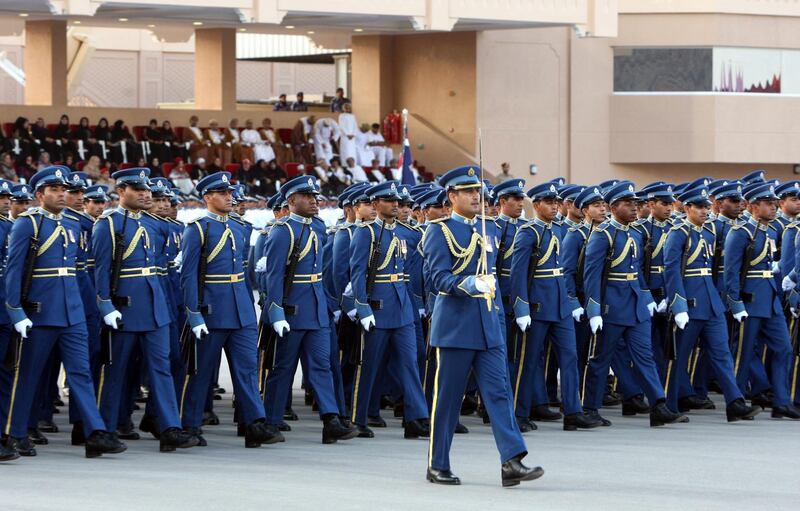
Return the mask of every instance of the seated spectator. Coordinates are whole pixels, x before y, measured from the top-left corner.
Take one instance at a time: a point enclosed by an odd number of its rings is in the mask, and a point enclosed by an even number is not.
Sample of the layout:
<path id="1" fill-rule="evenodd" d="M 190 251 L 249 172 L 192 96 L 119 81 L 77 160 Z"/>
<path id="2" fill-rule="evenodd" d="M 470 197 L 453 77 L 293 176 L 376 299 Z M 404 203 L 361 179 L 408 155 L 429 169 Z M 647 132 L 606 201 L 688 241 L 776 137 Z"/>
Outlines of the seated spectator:
<path id="1" fill-rule="evenodd" d="M 150 178 L 159 177 L 163 177 L 163 173 L 160 161 L 157 156 L 153 156 L 150 161 L 149 165 L 146 166 L 150 169 Z"/>
<path id="2" fill-rule="evenodd" d="M 266 144 L 270 145 L 274 152 L 279 165 L 293 161 L 293 153 L 291 144 L 284 144 L 282 140 L 280 140 L 272 126 L 270 118 L 264 118 L 262 121 L 262 127 L 260 131 L 260 135 Z"/>
<path id="3" fill-rule="evenodd" d="M 172 161 L 178 157 L 185 158 L 185 149 L 181 146 L 176 133 L 172 128 L 169 120 L 164 120 L 159 131 L 164 144 L 164 157 L 161 161 Z"/>
<path id="4" fill-rule="evenodd" d="M 81 117 L 78 126 L 71 132 L 71 139 L 76 147 L 76 153 L 81 160 L 86 160 L 91 154 L 97 154 L 99 149 L 97 145 L 97 141 L 94 137 L 94 133 L 90 130 L 89 119 L 86 117 Z"/>
<path id="5" fill-rule="evenodd" d="M 209 158 L 211 143 L 206 137 L 206 135 L 198 125 L 198 116 L 192 115 L 189 120 L 190 124 L 189 129 L 184 130 L 184 141 L 187 145 L 188 154 L 191 162 L 196 163 L 201 159 Z"/>
<path id="6" fill-rule="evenodd" d="M 209 149 L 209 155 L 215 157 L 219 157 L 223 163 L 229 163 L 231 160 L 231 148 L 226 142 L 223 132 L 219 128 L 219 123 L 214 119 L 209 120 L 209 127 L 205 132 L 206 140 L 210 142 Z"/>
<path id="7" fill-rule="evenodd" d="M 291 111 L 295 111 L 295 112 L 299 111 L 303 112 L 308 111 L 308 107 L 304 100 L 304 96 L 303 92 L 298 92 L 296 95 L 296 101 L 292 103 L 291 107 Z"/>
<path id="8" fill-rule="evenodd" d="M 21 162 L 17 164 L 16 171 L 20 181 L 21 182 L 27 183 L 36 171 L 37 170 L 34 166 L 33 158 L 31 155 L 27 155 Z"/>
<path id="9" fill-rule="evenodd" d="M 346 186 L 348 186 L 353 183 L 353 175 L 346 169 L 342 167 L 340 160 L 335 156 L 331 161 L 331 168 L 334 175 L 340 182 Z"/>
<path id="10" fill-rule="evenodd" d="M 260 160 L 269 161 L 276 158 L 275 153 L 270 143 L 264 140 L 259 133 L 253 127 L 253 121 L 250 119 L 246 119 L 245 128 L 241 133 L 241 138 L 243 143 L 250 147 L 253 154 L 253 158 L 257 161 Z"/>
<path id="11" fill-rule="evenodd" d="M 389 161 L 393 158 L 393 151 L 380 132 L 380 124 L 374 122 L 371 126 L 371 131 L 366 134 L 366 146 L 373 152 L 373 158 L 377 159 L 381 166 L 386 166 Z"/>
<path id="12" fill-rule="evenodd" d="M 238 127 L 238 118 L 232 118 L 229 123 L 229 126 L 225 129 L 224 136 L 226 143 L 231 150 L 232 156 L 232 161 L 237 162 L 241 162 L 245 159 L 253 160 L 253 148 L 252 144 L 245 142 L 242 138 L 241 133 Z"/>
<path id="13" fill-rule="evenodd" d="M 126 163 L 137 160 L 139 151 L 133 137 L 130 133 L 125 125 L 123 120 L 116 120 L 111 131 L 111 159 L 118 163 Z"/>
<path id="14" fill-rule="evenodd" d="M 368 177 L 371 182 L 381 183 L 387 180 L 386 177 L 381 170 L 378 160 L 374 159 L 372 162 L 372 166 Z"/>
<path id="15" fill-rule="evenodd" d="M 76 171 L 74 157 L 72 153 L 66 153 L 63 158 L 62 164 L 70 169 L 70 171 Z"/>
<path id="16" fill-rule="evenodd" d="M 160 160 L 166 161 L 167 155 L 165 155 L 165 149 L 168 153 L 168 148 L 165 147 L 161 131 L 158 127 L 157 120 L 155 119 L 151 119 L 144 133 L 144 141 L 147 143 L 146 146 L 149 152 L 148 156 L 151 158 L 157 158 Z"/>
<path id="17" fill-rule="evenodd" d="M 330 163 L 333 156 L 333 141 L 339 138 L 339 129 L 337 124 L 333 119 L 327 118 L 322 118 L 313 123 L 312 138 L 314 149 L 315 157 L 324 159 Z"/>
<path id="18" fill-rule="evenodd" d="M 356 156 L 356 162 L 363 167 L 369 167 L 375 157 L 371 147 L 368 147 L 368 135 L 370 131 L 370 127 L 368 123 L 363 123 L 355 134 Z"/>
<path id="19" fill-rule="evenodd" d="M 56 143 L 60 146 L 62 155 L 68 153 L 72 153 L 74 159 L 74 157 L 76 148 L 70 139 L 71 132 L 70 123 L 70 118 L 66 115 L 62 115 L 56 128 L 55 135 Z"/>
<path id="20" fill-rule="evenodd" d="M 274 195 L 279 187 L 285 183 L 287 179 L 287 174 L 278 164 L 277 160 L 272 160 L 266 164 L 266 169 L 264 173 L 264 184 L 261 188 L 261 195 Z"/>
<path id="21" fill-rule="evenodd" d="M 332 100 L 330 104 L 330 111 L 340 113 L 344 111 L 344 105 L 350 104 L 350 100 L 344 97 L 344 89 L 340 87 L 336 89 L 335 96 Z"/>
<path id="22" fill-rule="evenodd" d="M 198 180 L 202 179 L 204 177 L 210 173 L 207 167 L 206 160 L 203 158 L 199 158 L 194 166 L 193 177 Z"/>
<path id="23" fill-rule="evenodd" d="M 211 174 L 223 171 L 224 167 L 222 158 L 216 156 L 212 162 L 207 168 L 207 174 Z"/>
<path id="24" fill-rule="evenodd" d="M 346 169 L 351 175 L 354 183 L 365 182 L 370 181 L 366 174 L 364 170 L 360 165 L 356 165 L 355 160 L 352 156 L 346 160 Z"/>
<path id="25" fill-rule="evenodd" d="M 107 118 L 103 117 L 99 119 L 99 120 L 94 132 L 94 137 L 96 140 L 100 151 L 92 152 L 103 160 L 108 159 L 109 155 L 111 140 L 111 132 Z"/>
<path id="26" fill-rule="evenodd" d="M 273 107 L 273 111 L 288 111 L 292 110 L 291 106 L 287 103 L 286 94 L 280 94 L 278 102 L 275 103 Z"/>
<path id="27" fill-rule="evenodd" d="M 35 122 L 31 127 L 31 132 L 33 137 L 39 146 L 41 150 L 47 151 L 50 154 L 51 158 L 57 161 L 62 159 L 60 148 L 51 134 L 50 134 L 42 117 L 38 117 Z"/>
<path id="28" fill-rule="evenodd" d="M 45 151 L 41 151 L 39 155 L 36 165 L 37 171 L 42 169 L 51 165 L 50 154 Z"/>
<path id="29" fill-rule="evenodd" d="M 108 176 L 103 177 L 101 170 L 101 161 L 98 155 L 91 155 L 84 165 L 82 171 L 87 173 L 88 177 L 92 182 L 94 184 L 104 184 Z"/>
<path id="30" fill-rule="evenodd" d="M 12 146 L 11 150 L 16 156 L 18 160 L 23 159 L 28 156 L 38 157 L 39 148 L 34 139 L 31 133 L 31 128 L 28 119 L 24 117 L 18 117 L 15 122 L 12 132 Z"/>
<path id="31" fill-rule="evenodd" d="M 5 131 L 1 125 L 0 128 L 0 152 L 5 152 L 10 151 L 12 146 L 12 142 L 6 135 Z"/>
<path id="32" fill-rule="evenodd" d="M 194 188 L 194 184 L 182 160 L 178 160 L 170 173 L 168 177 L 183 194 L 187 195 L 193 192 Z M 196 162 L 199 166 L 200 161 Z"/>
<path id="33" fill-rule="evenodd" d="M 323 194 L 327 196 L 338 195 L 347 186 L 339 178 L 324 158 L 317 159 L 317 164 L 314 169 L 316 175 L 320 182 L 321 190 Z"/>
<path id="34" fill-rule="evenodd" d="M 299 118 L 292 130 L 291 139 L 291 143 L 294 153 L 294 158 L 296 162 L 309 163 L 313 161 L 309 139 L 315 119 L 313 116 Z"/>
<path id="35" fill-rule="evenodd" d="M 248 159 L 244 159 L 234 177 L 239 184 L 244 184 L 248 190 L 252 190 L 260 184 L 260 179 L 261 177 L 258 166 L 253 166 L 252 162 Z"/>
<path id="36" fill-rule="evenodd" d="M 14 161 L 11 152 L 4 152 L 0 158 L 0 178 L 15 182 L 19 181 L 18 180 L 18 176 L 15 170 L 14 165 Z"/>

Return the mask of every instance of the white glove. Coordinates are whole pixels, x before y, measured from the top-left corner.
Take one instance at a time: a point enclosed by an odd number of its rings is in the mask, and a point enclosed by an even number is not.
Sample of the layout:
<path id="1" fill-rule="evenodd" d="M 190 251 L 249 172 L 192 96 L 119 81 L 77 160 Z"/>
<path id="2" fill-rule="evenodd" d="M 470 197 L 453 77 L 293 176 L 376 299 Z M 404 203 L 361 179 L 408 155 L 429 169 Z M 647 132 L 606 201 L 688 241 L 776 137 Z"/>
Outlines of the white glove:
<path id="1" fill-rule="evenodd" d="M 173 261 L 177 267 L 183 266 L 182 265 L 182 251 L 179 251 L 178 253 L 173 260 Z"/>
<path id="2" fill-rule="evenodd" d="M 602 316 L 595 316 L 591 318 L 590 317 L 589 322 L 590 328 L 593 334 L 597 333 L 598 330 L 602 330 L 603 324 Z"/>
<path id="3" fill-rule="evenodd" d="M 27 338 L 27 334 L 28 334 L 27 330 L 33 326 L 31 319 L 26 318 L 14 324 L 15 330 L 19 333 L 22 338 Z"/>
<path id="4" fill-rule="evenodd" d="M 425 317 L 426 315 L 426 310 L 423 308 L 419 308 L 418 311 L 419 316 L 421 319 Z"/>
<path id="5" fill-rule="evenodd" d="M 662 313 L 666 312 L 667 308 L 667 303 L 665 299 L 662 299 L 660 303 L 658 305 L 655 312 Z"/>
<path id="6" fill-rule="evenodd" d="M 790 291 L 796 287 L 796 285 L 789 276 L 785 276 L 782 280 L 781 286 L 783 291 L 786 292 Z"/>
<path id="7" fill-rule="evenodd" d="M 196 338 L 201 339 L 204 335 L 208 335 L 209 331 L 205 323 L 199 325 L 192 328 L 193 333 Z"/>
<path id="8" fill-rule="evenodd" d="M 582 307 L 578 307 L 572 311 L 572 316 L 574 320 L 574 321 L 578 322 L 583 314 L 584 314 L 584 310 Z"/>
<path id="9" fill-rule="evenodd" d="M 733 313 L 733 317 L 736 321 L 741 322 L 750 315 L 744 310 L 738 313 L 734 314 Z"/>
<path id="10" fill-rule="evenodd" d="M 338 324 L 339 321 L 341 316 L 341 310 L 335 310 L 333 314 L 334 323 L 337 324 Z"/>
<path id="11" fill-rule="evenodd" d="M 490 293 L 495 287 L 495 278 L 492 274 L 485 278 L 475 278 L 475 286 L 477 290 L 481 293 Z"/>
<path id="12" fill-rule="evenodd" d="M 118 327 L 118 323 L 122 318 L 121 312 L 115 310 L 104 316 L 103 320 L 106 325 L 111 327 L 116 330 Z"/>
<path id="13" fill-rule="evenodd" d="M 652 317 L 657 309 L 657 305 L 654 301 L 647 304 L 647 308 L 651 317 Z"/>
<path id="14" fill-rule="evenodd" d="M 375 325 L 375 319 L 374 315 L 370 315 L 370 316 L 360 320 L 360 322 L 365 331 L 369 332 Z"/>
<path id="15" fill-rule="evenodd" d="M 673 319 L 674 319 L 675 323 L 679 329 L 684 330 L 689 321 L 689 317 L 688 313 L 684 312 L 679 312 L 681 313 L 676 314 Z"/>
<path id="16" fill-rule="evenodd" d="M 353 295 L 352 286 L 350 282 L 349 281 L 343 293 L 343 296 L 352 297 Z"/>
<path id="17" fill-rule="evenodd" d="M 288 322 L 284 320 L 280 320 L 273 323 L 272 326 L 275 332 L 281 337 L 285 336 L 290 330 L 290 326 Z"/>
<path id="18" fill-rule="evenodd" d="M 353 309 L 347 312 L 347 316 L 349 317 L 351 321 L 355 321 L 357 316 L 357 309 Z"/>
<path id="19" fill-rule="evenodd" d="M 516 318 L 516 322 L 521 331 L 527 331 L 530 326 L 532 321 L 530 316 L 526 315 L 518 318 Z"/>
<path id="20" fill-rule="evenodd" d="M 771 264 L 771 268 L 773 273 L 775 273 L 779 274 L 780 272 L 780 265 L 779 261 L 773 261 Z"/>
<path id="21" fill-rule="evenodd" d="M 266 257 L 261 257 L 257 262 L 255 268 L 255 272 L 258 273 L 262 273 L 266 271 Z"/>
<path id="22" fill-rule="evenodd" d="M 799 315 L 798 312 L 796 308 L 792 307 L 790 307 L 790 312 L 794 318 L 796 318 L 800 317 L 800 313 Z"/>

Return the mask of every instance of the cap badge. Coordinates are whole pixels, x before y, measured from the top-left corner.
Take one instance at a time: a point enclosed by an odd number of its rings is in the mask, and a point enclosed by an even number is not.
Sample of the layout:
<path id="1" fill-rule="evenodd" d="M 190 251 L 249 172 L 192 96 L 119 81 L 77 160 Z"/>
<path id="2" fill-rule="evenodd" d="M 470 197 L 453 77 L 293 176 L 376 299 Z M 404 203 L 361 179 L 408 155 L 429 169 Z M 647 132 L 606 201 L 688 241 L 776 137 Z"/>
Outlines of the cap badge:
<path id="1" fill-rule="evenodd" d="M 467 172 L 467 175 L 470 176 L 470 177 L 475 175 L 475 170 L 473 168 L 469 168 Z"/>
<path id="2" fill-rule="evenodd" d="M 523 181 L 519 181 L 518 183 L 518 187 L 523 189 L 524 185 Z"/>
<path id="3" fill-rule="evenodd" d="M 633 185 L 629 185 L 628 188 L 628 189 L 630 192 L 634 192 L 634 188 Z"/>
<path id="4" fill-rule="evenodd" d="M 309 178 L 307 181 L 308 186 L 312 187 L 314 186 L 314 182 L 312 178 Z"/>
<path id="5" fill-rule="evenodd" d="M 54 174 L 55 176 L 60 178 L 63 177 L 63 174 L 61 170 L 60 169 L 56 169 Z"/>
<path id="6" fill-rule="evenodd" d="M 549 191 L 554 192 L 556 192 L 556 188 L 554 184 L 551 184 L 549 190 Z"/>
<path id="7" fill-rule="evenodd" d="M 228 181 L 228 180 L 227 176 L 223 174 L 221 177 L 221 179 L 222 181 L 227 183 Z"/>

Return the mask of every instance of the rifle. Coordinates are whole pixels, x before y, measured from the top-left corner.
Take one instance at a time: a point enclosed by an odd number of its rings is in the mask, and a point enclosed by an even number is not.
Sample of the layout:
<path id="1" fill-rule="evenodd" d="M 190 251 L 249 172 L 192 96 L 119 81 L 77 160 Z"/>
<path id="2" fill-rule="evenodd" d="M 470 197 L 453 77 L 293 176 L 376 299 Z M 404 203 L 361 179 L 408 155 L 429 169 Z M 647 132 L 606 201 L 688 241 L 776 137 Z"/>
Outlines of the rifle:
<path id="1" fill-rule="evenodd" d="M 541 242 L 537 231 L 537 240 L 535 248 L 531 252 L 528 269 L 526 285 L 529 287 L 534 280 L 537 267 L 540 256 Z M 508 344 L 507 348 L 509 361 L 513 362 L 517 362 L 518 358 L 517 351 L 517 342 L 521 332 L 523 336 L 523 343 L 527 342 L 527 336 L 526 332 L 522 331 L 518 328 L 512 328 L 513 334 L 507 340 Z M 540 305 L 539 303 L 530 303 L 531 313 L 538 312 Z"/>
<path id="2" fill-rule="evenodd" d="M 124 215 L 122 226 L 120 231 L 114 233 L 114 258 L 112 262 L 112 267 L 110 285 L 110 297 L 113 305 L 117 308 L 130 305 L 130 297 L 125 297 L 117 296 L 117 292 L 121 273 L 123 255 L 127 248 L 125 245 L 125 230 L 129 213 L 126 208 Z M 113 329 L 107 325 L 102 328 L 100 337 L 101 341 L 100 358 L 101 363 L 111 365 L 113 361 L 112 349 Z M 121 319 L 117 324 L 118 329 L 123 327 Z"/>
<path id="3" fill-rule="evenodd" d="M 37 302 L 28 302 L 28 296 L 33 276 L 35 264 L 40 246 L 40 240 L 39 235 L 44 217 L 41 213 L 34 233 L 31 237 L 29 246 L 25 261 L 25 265 L 21 285 L 20 302 L 26 313 L 35 312 L 40 312 L 41 308 L 41 303 Z M 21 350 L 24 339 L 21 334 L 13 330 L 9 346 L 7 348 L 4 359 L 3 364 L 5 368 L 11 371 L 16 371 L 19 366 L 21 355 Z M 26 337 L 30 332 L 30 327 L 27 328 Z"/>
<path id="4" fill-rule="evenodd" d="M 750 239 L 746 248 L 740 273 L 740 286 L 739 290 L 740 298 L 743 303 L 748 303 L 752 301 L 753 297 L 752 293 L 745 292 L 744 288 L 746 284 L 748 269 L 752 260 L 755 247 L 755 240 L 758 230 L 756 229 L 753 235 Z M 733 353 L 736 352 L 732 349 L 740 342 L 739 333 L 742 329 L 738 327 L 747 319 L 742 317 L 742 322 L 738 324 L 733 318 L 732 314 L 728 314 L 729 328 L 729 345 Z M 765 243 L 769 241 L 767 236 Z"/>
<path id="5" fill-rule="evenodd" d="M 197 341 L 201 340 L 196 337 L 189 326 L 188 321 L 184 325 L 181 335 L 181 348 L 182 356 L 187 368 L 187 375 L 196 375 L 198 370 L 198 364 Z M 200 258 L 198 264 L 198 282 L 197 295 L 198 311 L 205 315 L 210 313 L 210 306 L 204 304 L 204 294 L 205 280 L 207 272 L 208 258 L 207 254 L 208 250 L 209 222 L 207 222 L 204 229 Z"/>
<path id="6" fill-rule="evenodd" d="M 669 378 L 671 364 L 676 360 L 677 352 L 676 325 L 674 319 L 674 314 L 670 311 L 667 324 L 667 332 L 665 350 L 665 359 L 669 361 L 667 372 L 667 378 Z M 687 262 L 688 260 L 691 242 L 691 231 L 687 234 L 686 243 L 682 254 L 681 263 L 681 277 L 685 278 Z"/>
<path id="7" fill-rule="evenodd" d="M 648 286 L 650 285 L 650 279 L 652 271 L 651 267 L 652 257 L 653 252 L 654 248 L 652 245 L 653 229 L 653 222 L 651 221 L 650 230 L 644 229 L 647 234 L 647 240 L 644 249 L 643 261 L 644 267 L 644 279 Z"/>
<path id="8" fill-rule="evenodd" d="M 585 295 L 583 287 L 583 272 L 585 264 L 585 253 L 589 239 L 595 228 L 595 221 L 591 222 L 590 230 L 587 236 L 584 240 L 577 259 L 575 279 L 576 287 L 576 296 L 581 304 L 585 304 Z"/>
<path id="9" fill-rule="evenodd" d="M 262 365 L 260 369 L 265 373 L 274 367 L 277 351 L 277 344 L 278 336 L 270 324 L 264 321 L 265 317 L 263 311 L 262 312 L 260 323 L 259 345 L 258 347 L 261 352 L 261 361 Z M 282 307 L 287 315 L 294 315 L 296 311 L 296 306 L 287 304 L 288 296 L 291 290 L 297 265 L 302 251 L 302 243 L 304 234 L 309 224 L 303 223 L 301 229 L 300 234 L 293 248 L 286 266 L 284 274 Z M 291 230 L 291 226 L 287 224 L 287 227 Z"/>
<path id="10" fill-rule="evenodd" d="M 370 306 L 379 309 L 381 304 L 370 299 L 374 288 L 378 267 L 382 254 L 382 238 L 386 222 L 382 221 L 381 226 L 377 240 L 372 244 L 367 274 L 366 287 L 367 300 Z M 355 365 L 361 365 L 363 358 L 364 340 L 365 338 L 363 330 L 358 345 L 352 349 L 350 355 L 350 362 Z"/>
<path id="11" fill-rule="evenodd" d="M 715 243 L 714 252 L 712 258 L 712 281 L 716 284 L 719 277 L 719 267 L 722 260 L 722 252 L 724 245 L 724 239 L 720 240 L 720 236 L 715 232 Z M 721 230 L 725 231 L 724 230 L 724 224 Z"/>

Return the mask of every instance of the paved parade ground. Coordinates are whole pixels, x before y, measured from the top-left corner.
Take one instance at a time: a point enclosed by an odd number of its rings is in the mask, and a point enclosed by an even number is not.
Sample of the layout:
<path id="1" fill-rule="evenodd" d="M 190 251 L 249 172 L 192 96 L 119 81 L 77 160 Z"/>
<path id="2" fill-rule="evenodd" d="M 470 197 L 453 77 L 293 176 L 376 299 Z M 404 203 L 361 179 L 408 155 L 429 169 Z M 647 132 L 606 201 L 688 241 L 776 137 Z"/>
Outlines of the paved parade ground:
<path id="1" fill-rule="evenodd" d="M 525 462 L 545 467 L 543 478 L 508 490 L 500 487 L 499 462 L 490 430 L 477 416 L 463 418 L 471 434 L 455 436 L 452 460 L 454 473 L 463 479 L 460 487 L 435 486 L 425 481 L 427 440 L 404 440 L 400 421 L 384 410 L 389 429 L 375 429 L 376 438 L 321 445 L 321 424 L 303 403 L 302 391 L 296 386 L 294 404 L 300 418 L 286 435 L 286 443 L 247 450 L 235 435 L 229 393 L 214 405 L 222 425 L 204 428 L 209 446 L 159 455 L 157 442 L 148 436 L 128 443 L 128 452 L 87 461 L 82 448 L 70 447 L 65 407 L 56 419 L 62 432 L 49 435 L 51 444 L 37 447 L 40 456 L 0 464 L 0 500 L 3 510 L 157 511 L 162 510 L 338 509 L 537 510 L 554 509 L 673 510 L 797 509 L 800 494 L 800 423 L 770 419 L 765 413 L 752 422 L 726 424 L 719 400 L 715 411 L 693 412 L 689 424 L 650 429 L 647 417 L 622 418 L 619 407 L 603 412 L 615 426 L 589 431 L 563 432 L 560 423 L 539 423 L 539 430 L 525 435 L 530 452 Z M 220 382 L 229 392 L 232 387 L 224 363 Z"/>

